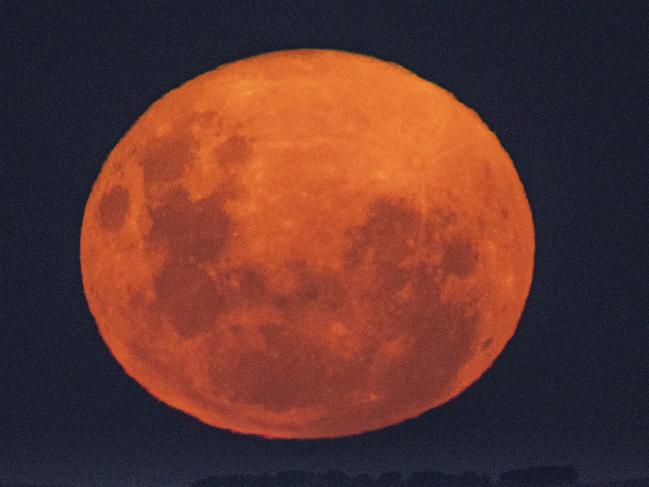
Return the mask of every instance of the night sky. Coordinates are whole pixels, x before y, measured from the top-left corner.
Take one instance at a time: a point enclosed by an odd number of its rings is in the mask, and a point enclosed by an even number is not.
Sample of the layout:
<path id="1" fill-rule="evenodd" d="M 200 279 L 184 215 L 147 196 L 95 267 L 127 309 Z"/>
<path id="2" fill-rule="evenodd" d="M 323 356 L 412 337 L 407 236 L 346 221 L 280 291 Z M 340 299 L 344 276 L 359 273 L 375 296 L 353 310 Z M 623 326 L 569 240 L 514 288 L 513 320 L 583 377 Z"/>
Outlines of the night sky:
<path id="1" fill-rule="evenodd" d="M 647 10 L 633 10 L 634 2 L 479 2 L 440 7 L 432 3 L 380 2 L 347 8 L 352 2 L 226 2 L 177 2 L 173 5 L 90 2 L 69 6 L 64 2 L 19 2 L 2 12 L 1 84 L 3 97 L 1 184 L 0 433 L 0 481 L 107 486 L 182 485 L 214 473 L 274 472 L 285 469 L 368 471 L 432 469 L 456 473 L 471 469 L 493 475 L 510 468 L 552 463 L 575 465 L 585 481 L 649 476 L 649 356 L 648 237 L 649 127 Z M 85 201 L 108 153 L 140 114 L 167 91 L 221 64 L 268 51 L 303 47 L 343 49 L 395 62 L 444 87 L 480 114 L 512 157 L 529 198 L 536 229 L 536 265 L 530 295 L 517 332 L 493 367 L 461 396 L 442 407 L 394 427 L 349 438 L 321 441 L 273 441 L 216 430 L 159 402 L 124 373 L 103 342 L 86 305 L 80 276 L 79 235 Z"/>

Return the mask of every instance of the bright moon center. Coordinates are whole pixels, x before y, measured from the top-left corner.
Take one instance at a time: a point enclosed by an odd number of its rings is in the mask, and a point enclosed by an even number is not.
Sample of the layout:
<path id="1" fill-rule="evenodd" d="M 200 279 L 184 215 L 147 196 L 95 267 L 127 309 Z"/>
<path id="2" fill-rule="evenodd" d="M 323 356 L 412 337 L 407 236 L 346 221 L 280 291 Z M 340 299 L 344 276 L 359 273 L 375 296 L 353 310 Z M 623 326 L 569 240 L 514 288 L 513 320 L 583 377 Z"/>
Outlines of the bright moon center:
<path id="1" fill-rule="evenodd" d="M 509 156 L 479 116 L 446 91 L 397 65 L 365 56 L 329 50 L 302 50 L 271 53 L 228 64 L 193 79 L 155 102 L 122 138 L 107 159 L 87 201 L 81 235 L 81 263 L 85 294 L 103 339 L 126 372 L 158 399 L 213 426 L 267 437 L 312 438 L 344 436 L 385 427 L 416 416 L 457 396 L 488 369 L 516 330 L 531 283 L 534 252 L 533 222 L 524 190 Z"/>

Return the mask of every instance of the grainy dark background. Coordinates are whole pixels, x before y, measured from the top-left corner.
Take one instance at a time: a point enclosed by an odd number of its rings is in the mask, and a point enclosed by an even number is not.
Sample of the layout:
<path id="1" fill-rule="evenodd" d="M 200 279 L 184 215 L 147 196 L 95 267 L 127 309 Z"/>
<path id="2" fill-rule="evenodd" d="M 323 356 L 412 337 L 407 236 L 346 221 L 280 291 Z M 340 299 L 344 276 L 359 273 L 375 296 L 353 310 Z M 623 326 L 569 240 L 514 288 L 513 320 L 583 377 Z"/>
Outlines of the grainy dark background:
<path id="1" fill-rule="evenodd" d="M 1 183 L 0 432 L 0 480 L 101 486 L 178 485 L 214 473 L 247 473 L 295 468 L 376 472 L 428 468 L 456 472 L 469 469 L 493 474 L 508 468 L 544 463 L 570 463 L 588 480 L 649 476 L 649 369 L 648 226 L 648 13 L 642 2 L 342 2 L 29 2 L 2 3 L 0 80 L 3 97 Z M 334 48 L 368 54 L 400 64 L 447 89 L 480 114 L 497 135 L 514 160 L 532 205 L 537 233 L 536 271 L 531 292 L 518 332 L 490 371 L 463 395 L 447 405 L 401 425 L 351 438 L 323 441 L 269 441 L 212 429 L 154 400 L 121 370 L 99 337 L 82 293 L 78 254 L 80 225 L 86 198 L 107 154 L 137 117 L 168 90 L 220 64 L 267 51 L 302 47 Z"/>

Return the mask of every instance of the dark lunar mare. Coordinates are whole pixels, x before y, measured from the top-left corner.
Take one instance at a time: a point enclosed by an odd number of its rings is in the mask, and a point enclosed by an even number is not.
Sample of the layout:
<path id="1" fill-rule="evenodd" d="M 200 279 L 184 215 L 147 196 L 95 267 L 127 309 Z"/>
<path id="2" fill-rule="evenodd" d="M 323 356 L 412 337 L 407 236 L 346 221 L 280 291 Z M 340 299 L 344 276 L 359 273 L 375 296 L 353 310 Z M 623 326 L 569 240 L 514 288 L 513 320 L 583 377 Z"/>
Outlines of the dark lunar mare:
<path id="1" fill-rule="evenodd" d="M 236 179 L 229 180 L 210 197 L 193 203 L 186 191 L 173 183 L 193 155 L 191 144 L 173 144 L 174 137 L 168 142 L 157 141 L 142 163 L 147 185 L 170 184 L 162 204 L 149 208 L 152 225 L 145 244 L 152 250 L 166 249 L 167 258 L 154 281 L 156 301 L 149 306 L 150 317 L 161 311 L 180 334 L 187 338 L 214 330 L 221 316 L 228 311 L 269 304 L 279 311 L 280 320 L 259 323 L 258 330 L 266 344 L 266 350 L 238 350 L 227 356 L 216 356 L 209 363 L 215 393 L 240 404 L 255 404 L 274 412 L 296 407 L 323 406 L 333 412 L 320 423 L 336 422 L 334 411 L 344 416 L 358 410 L 352 405 L 347 413 L 344 405 L 358 400 L 358 391 L 378 391 L 380 399 L 375 406 L 367 405 L 367 418 L 431 403 L 445 394 L 466 359 L 480 318 L 464 304 L 444 302 L 439 294 L 448 276 L 469 277 L 476 267 L 478 256 L 470 240 L 457 237 L 449 242 L 444 241 L 446 227 L 454 221 L 455 215 L 425 217 L 403 198 L 379 197 L 370 203 L 365 222 L 347 230 L 348 247 L 343 251 L 344 272 L 319 272 L 303 259 L 290 259 L 285 263 L 294 275 L 298 286 L 290 295 L 271 291 L 264 266 L 256 263 L 229 264 L 227 257 L 236 225 L 224 208 L 237 185 Z M 366 326 L 375 333 L 363 356 L 349 362 L 299 332 L 301 327 L 316 315 L 329 318 L 321 324 L 327 326 L 332 318 L 346 323 L 354 306 L 368 310 Z M 216 150 L 215 160 L 226 167 L 244 164 L 251 150 L 247 139 L 235 134 Z M 382 343 L 402 339 L 406 352 L 393 363 L 376 362 Z M 434 264 L 430 256 L 442 249 L 441 264 Z M 243 327 L 235 324 L 229 327 L 232 333 L 242 333 Z M 209 275 L 208 266 L 222 270 L 217 276 Z M 229 171 L 235 179 L 238 171 Z"/>

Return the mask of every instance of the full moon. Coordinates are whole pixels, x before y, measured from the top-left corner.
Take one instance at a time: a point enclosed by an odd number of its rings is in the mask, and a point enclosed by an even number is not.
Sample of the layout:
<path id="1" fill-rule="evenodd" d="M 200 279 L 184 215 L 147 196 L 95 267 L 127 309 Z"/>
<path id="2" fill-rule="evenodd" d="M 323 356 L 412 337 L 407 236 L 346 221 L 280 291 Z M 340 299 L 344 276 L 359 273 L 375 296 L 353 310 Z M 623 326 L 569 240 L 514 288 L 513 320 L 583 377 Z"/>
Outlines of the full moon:
<path id="1" fill-rule="evenodd" d="M 456 397 L 488 370 L 515 332 L 531 285 L 534 257 L 534 231 L 529 204 L 512 160 L 480 117 L 447 91 L 400 66 L 371 57 L 332 50 L 290 50 L 260 55 L 225 65 L 201 75 L 164 95 L 137 120 L 108 156 L 87 200 L 81 232 L 80 259 L 85 296 L 102 338 L 125 372 L 159 400 L 215 427 L 272 438 L 320 438 L 345 436 L 382 428 L 415 417 Z"/>

